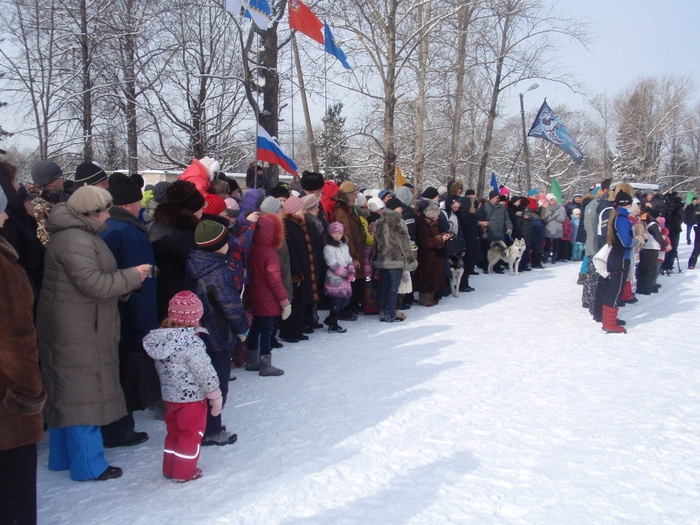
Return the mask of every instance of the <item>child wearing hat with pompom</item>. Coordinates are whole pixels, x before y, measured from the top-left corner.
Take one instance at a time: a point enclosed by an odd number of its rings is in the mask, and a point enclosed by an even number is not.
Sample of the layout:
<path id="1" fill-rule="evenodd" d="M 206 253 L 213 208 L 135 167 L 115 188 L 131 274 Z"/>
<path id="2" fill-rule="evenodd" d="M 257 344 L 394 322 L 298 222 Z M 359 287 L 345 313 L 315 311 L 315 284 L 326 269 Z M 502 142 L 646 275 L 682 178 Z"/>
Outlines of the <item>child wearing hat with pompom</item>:
<path id="1" fill-rule="evenodd" d="M 223 400 L 217 375 L 205 350 L 205 345 L 198 334 L 206 331 L 198 326 L 204 311 L 202 303 L 196 295 L 186 290 L 176 294 L 169 302 L 168 316 L 158 329 L 151 330 L 143 341 L 144 349 L 154 360 L 160 379 L 163 399 L 166 403 L 165 421 L 168 433 L 165 440 L 163 464 L 163 475 L 179 483 L 202 478 L 202 471 L 197 467 L 202 437 L 205 428 L 207 415 L 207 399 L 211 400 L 211 414 L 216 416 L 221 413 Z"/>
<path id="2" fill-rule="evenodd" d="M 348 330 L 338 325 L 338 313 L 349 303 L 352 293 L 351 283 L 355 281 L 356 271 L 347 243 L 348 239 L 344 235 L 344 228 L 341 222 L 332 222 L 328 228 L 328 232 L 324 237 L 326 246 L 323 253 L 327 268 L 324 286 L 324 293 L 331 301 L 330 316 L 325 320 L 329 327 L 328 331 L 332 333 L 344 333 Z"/>

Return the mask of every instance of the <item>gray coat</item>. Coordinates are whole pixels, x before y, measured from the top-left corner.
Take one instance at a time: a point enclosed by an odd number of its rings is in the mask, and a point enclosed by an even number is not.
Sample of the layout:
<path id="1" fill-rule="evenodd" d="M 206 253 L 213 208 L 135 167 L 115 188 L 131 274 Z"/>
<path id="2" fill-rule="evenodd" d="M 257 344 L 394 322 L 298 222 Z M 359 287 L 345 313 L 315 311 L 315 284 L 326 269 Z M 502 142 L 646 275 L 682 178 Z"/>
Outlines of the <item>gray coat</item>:
<path id="1" fill-rule="evenodd" d="M 381 218 L 376 221 L 374 229 L 375 250 L 375 258 L 372 262 L 373 267 L 381 269 L 399 269 L 413 271 L 417 266 L 410 247 L 410 241 L 407 228 L 400 213 L 386 208 Z"/>
<path id="2" fill-rule="evenodd" d="M 505 241 L 507 230 L 513 230 L 512 223 L 505 207 L 499 203 L 494 206 L 490 201 L 485 204 L 480 212 L 479 220 L 484 221 L 488 221 L 487 234 L 490 241 Z"/>
<path id="3" fill-rule="evenodd" d="M 52 427 L 108 424 L 126 415 L 124 395 L 120 385 L 118 345 L 120 334 L 120 322 L 117 306 L 119 298 L 140 286 L 139 272 L 134 268 L 119 270 L 111 251 L 97 234 L 108 227 L 77 213 L 64 203 L 55 206 L 47 222 L 47 229 L 51 234 L 46 253 L 44 278 L 37 313 L 37 332 L 43 384 L 48 396 L 44 411 L 45 422 Z"/>
<path id="4" fill-rule="evenodd" d="M 597 215 L 596 213 L 599 200 L 593 198 L 586 206 L 582 215 L 583 217 L 583 226 L 586 232 L 585 255 L 591 257 L 593 257 L 596 253 L 595 247 L 596 221 Z"/>
<path id="5" fill-rule="evenodd" d="M 548 238 L 559 239 L 563 237 L 563 223 L 566 219 L 566 211 L 562 205 L 557 204 L 555 205 L 549 205 L 545 210 L 544 218 L 546 226 L 545 227 L 545 236 Z"/>

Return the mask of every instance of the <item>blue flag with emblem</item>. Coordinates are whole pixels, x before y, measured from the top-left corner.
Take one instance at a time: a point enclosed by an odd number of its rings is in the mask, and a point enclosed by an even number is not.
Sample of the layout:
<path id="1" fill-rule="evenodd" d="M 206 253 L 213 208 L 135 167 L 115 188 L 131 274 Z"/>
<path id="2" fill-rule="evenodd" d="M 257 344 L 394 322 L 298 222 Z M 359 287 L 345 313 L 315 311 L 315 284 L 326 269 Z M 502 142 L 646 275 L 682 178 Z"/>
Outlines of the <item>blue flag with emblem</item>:
<path id="1" fill-rule="evenodd" d="M 527 136 L 541 138 L 554 144 L 570 155 L 575 163 L 580 163 L 583 158 L 583 153 L 565 126 L 553 111 L 547 104 L 545 99 Z"/>

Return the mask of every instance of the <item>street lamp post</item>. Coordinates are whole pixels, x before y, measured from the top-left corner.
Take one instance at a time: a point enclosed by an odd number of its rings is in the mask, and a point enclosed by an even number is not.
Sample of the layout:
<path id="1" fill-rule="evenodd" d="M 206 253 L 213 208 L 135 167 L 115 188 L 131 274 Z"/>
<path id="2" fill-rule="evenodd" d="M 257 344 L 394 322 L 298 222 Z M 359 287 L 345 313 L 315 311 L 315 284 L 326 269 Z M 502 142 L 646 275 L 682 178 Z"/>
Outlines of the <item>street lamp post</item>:
<path id="1" fill-rule="evenodd" d="M 523 100 L 524 93 L 531 91 L 539 87 L 537 83 L 530 86 L 525 92 L 519 94 L 521 111 L 522 130 L 523 138 L 523 145 L 526 176 L 526 190 L 528 194 L 531 189 L 530 160 L 527 140 L 527 135 L 525 123 L 524 103 Z"/>

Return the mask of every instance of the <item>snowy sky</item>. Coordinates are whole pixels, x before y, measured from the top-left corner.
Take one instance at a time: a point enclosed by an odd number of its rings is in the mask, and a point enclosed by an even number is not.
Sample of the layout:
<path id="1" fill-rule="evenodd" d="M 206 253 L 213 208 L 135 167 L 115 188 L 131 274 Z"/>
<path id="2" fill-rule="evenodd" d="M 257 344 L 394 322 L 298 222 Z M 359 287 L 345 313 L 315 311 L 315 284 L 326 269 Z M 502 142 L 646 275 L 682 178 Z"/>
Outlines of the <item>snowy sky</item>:
<path id="1" fill-rule="evenodd" d="M 590 25 L 593 39 L 588 52 L 581 45 L 571 45 L 567 52 L 568 61 L 581 81 L 585 82 L 592 91 L 613 96 L 636 78 L 649 75 L 686 74 L 691 76 L 696 84 L 696 101 L 700 90 L 700 32 L 696 31 L 700 16 L 700 3 L 695 0 L 670 0 L 663 2 L 648 0 L 559 0 L 558 7 L 576 18 L 586 19 Z M 539 81 L 541 87 L 525 96 L 526 112 L 537 109 L 545 96 L 552 107 L 565 103 L 574 107 L 583 106 L 583 96 L 574 93 L 567 87 Z M 527 89 L 531 83 L 523 83 L 518 91 Z M 517 107 L 517 92 L 512 95 Z"/>

